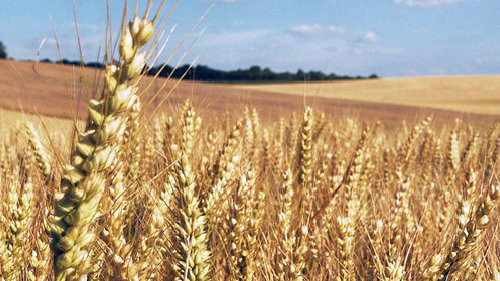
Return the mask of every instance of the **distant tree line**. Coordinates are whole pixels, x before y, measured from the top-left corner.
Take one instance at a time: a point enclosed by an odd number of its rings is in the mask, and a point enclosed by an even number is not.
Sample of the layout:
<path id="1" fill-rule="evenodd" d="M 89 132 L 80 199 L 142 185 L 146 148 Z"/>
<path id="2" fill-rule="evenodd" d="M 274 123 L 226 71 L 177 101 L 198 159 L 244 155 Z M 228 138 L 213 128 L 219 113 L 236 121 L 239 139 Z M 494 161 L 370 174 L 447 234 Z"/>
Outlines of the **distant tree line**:
<path id="1" fill-rule="evenodd" d="M 0 59 L 6 59 L 7 57 L 7 51 L 5 46 L 0 40 Z"/>
<path id="2" fill-rule="evenodd" d="M 306 72 L 301 69 L 294 73 L 290 72 L 275 72 L 268 68 L 262 68 L 259 66 L 253 66 L 247 69 L 241 69 L 226 71 L 214 69 L 204 65 L 198 65 L 191 67 L 187 64 L 174 69 L 171 65 L 153 67 L 148 71 L 147 75 L 157 75 L 163 77 L 167 77 L 171 74 L 171 78 L 179 78 L 183 77 L 187 80 L 193 80 L 211 82 L 224 82 L 228 83 L 235 82 L 278 82 L 301 81 L 317 81 L 340 80 L 363 79 L 372 79 L 379 78 L 375 73 L 367 77 L 361 76 L 357 76 L 339 75 L 334 73 L 326 74 L 320 71 L 310 71 Z M 65 59 L 54 62 L 58 64 L 73 65 L 82 65 L 81 61 L 73 61 Z M 104 64 L 99 62 L 90 62 L 82 64 L 87 67 L 104 68 Z M 45 59 L 41 62 L 53 62 L 49 59 Z"/>
<path id="3" fill-rule="evenodd" d="M 320 71 L 310 71 L 306 72 L 300 69 L 296 73 L 288 72 L 275 72 L 268 68 L 262 68 L 259 66 L 253 66 L 248 69 L 241 69 L 226 71 L 214 69 L 204 65 L 198 65 L 191 68 L 187 65 L 182 66 L 174 70 L 172 67 L 167 65 L 161 70 L 162 66 L 154 67 L 148 72 L 151 74 L 157 74 L 159 71 L 159 76 L 166 77 L 173 71 L 172 77 L 179 78 L 185 74 L 184 79 L 192 80 L 222 82 L 242 81 L 255 82 L 286 81 L 305 81 L 342 80 L 355 79 L 378 78 L 377 74 L 373 74 L 367 77 L 359 76 L 338 75 L 334 73 L 326 74 Z"/>

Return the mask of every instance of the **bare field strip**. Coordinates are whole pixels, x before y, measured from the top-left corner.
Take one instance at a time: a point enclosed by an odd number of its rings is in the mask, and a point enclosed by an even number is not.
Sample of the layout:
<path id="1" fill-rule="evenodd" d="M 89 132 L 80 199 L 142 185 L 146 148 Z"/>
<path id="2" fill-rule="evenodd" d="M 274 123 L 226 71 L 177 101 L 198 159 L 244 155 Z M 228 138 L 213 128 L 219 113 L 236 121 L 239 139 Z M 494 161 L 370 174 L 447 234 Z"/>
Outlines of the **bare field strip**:
<path id="1" fill-rule="evenodd" d="M 407 78 L 321 83 L 277 84 L 255 85 L 226 85 L 183 81 L 171 92 L 177 81 L 172 80 L 165 83 L 165 79 L 156 79 L 145 94 L 144 104 L 151 100 L 150 111 L 165 99 L 162 110 L 173 111 L 187 98 L 193 99 L 193 104 L 204 118 L 220 117 L 223 112 L 240 113 L 246 105 L 258 109 L 264 120 L 281 116 L 287 116 L 302 109 L 305 104 L 310 104 L 330 115 L 348 115 L 370 120 L 379 119 L 389 126 L 399 124 L 402 119 L 414 120 L 427 115 L 434 115 L 436 121 L 452 121 L 456 118 L 461 118 L 465 121 L 487 126 L 496 118 L 495 114 L 500 111 L 500 77 L 490 76 L 469 77 Z M 51 117 L 68 118 L 81 117 L 86 111 L 86 105 L 91 93 L 98 92 L 99 85 L 95 82 L 100 80 L 101 70 L 87 68 L 82 71 L 79 67 L 40 63 L 9 61 L 0 60 L 0 108 L 39 114 Z M 152 98 L 152 93 L 156 92 L 164 86 L 157 98 Z M 144 86 L 152 80 L 147 76 L 142 82 Z"/>

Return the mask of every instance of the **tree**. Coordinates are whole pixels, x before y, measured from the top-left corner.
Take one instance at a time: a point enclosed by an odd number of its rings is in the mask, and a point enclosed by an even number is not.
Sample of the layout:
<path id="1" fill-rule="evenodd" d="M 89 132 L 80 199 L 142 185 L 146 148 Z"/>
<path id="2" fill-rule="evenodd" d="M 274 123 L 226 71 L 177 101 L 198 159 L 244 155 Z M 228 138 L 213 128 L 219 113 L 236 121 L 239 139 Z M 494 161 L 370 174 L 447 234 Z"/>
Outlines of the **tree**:
<path id="1" fill-rule="evenodd" d="M 298 80 L 300 81 L 305 80 L 306 76 L 305 78 L 305 74 L 303 70 L 302 69 L 298 69 L 295 75 L 294 80 Z"/>
<path id="2" fill-rule="evenodd" d="M 5 45 L 0 41 L 0 59 L 6 59 L 7 57 L 7 53 Z"/>

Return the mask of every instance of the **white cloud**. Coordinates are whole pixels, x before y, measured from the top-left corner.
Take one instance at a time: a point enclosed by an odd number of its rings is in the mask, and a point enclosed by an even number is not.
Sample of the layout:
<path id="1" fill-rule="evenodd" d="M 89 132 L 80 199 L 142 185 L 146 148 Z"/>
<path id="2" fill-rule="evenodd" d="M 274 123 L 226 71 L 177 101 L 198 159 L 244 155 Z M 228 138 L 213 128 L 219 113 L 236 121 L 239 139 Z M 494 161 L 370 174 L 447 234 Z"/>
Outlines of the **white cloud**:
<path id="1" fill-rule="evenodd" d="M 461 0 L 394 0 L 395 3 L 405 5 L 411 7 L 427 7 L 441 5 L 448 4 L 452 4 Z"/>
<path id="2" fill-rule="evenodd" d="M 328 32 L 339 33 L 345 33 L 345 28 L 341 26 L 330 25 L 326 27 L 326 29 Z"/>
<path id="3" fill-rule="evenodd" d="M 269 35 L 271 32 L 270 30 L 262 29 L 255 29 L 257 30 L 239 31 L 234 31 L 218 33 L 217 34 L 213 33 L 208 33 L 202 37 L 199 46 L 223 46 L 232 45 L 260 40 L 262 38 Z"/>
<path id="4" fill-rule="evenodd" d="M 199 42 L 191 52 L 199 56 L 198 63 L 208 65 L 215 68 L 228 69 L 258 65 L 269 67 L 276 71 L 291 70 L 299 68 L 308 69 L 320 69 L 325 72 L 334 71 L 340 73 L 369 75 L 373 71 L 367 61 L 379 60 L 384 62 L 392 56 L 401 53 L 401 50 L 380 44 L 371 44 L 380 41 L 379 35 L 374 31 L 367 30 L 363 32 L 350 30 L 342 25 L 312 23 L 292 26 L 285 29 L 259 29 L 206 33 L 201 37 Z"/>
<path id="5" fill-rule="evenodd" d="M 337 26 L 333 25 L 323 26 L 319 24 L 314 24 L 310 25 L 304 24 L 305 25 L 291 26 L 290 31 L 294 33 L 305 34 L 309 34 L 330 33 L 338 33 L 340 34 L 345 33 L 345 28 L 341 26 Z"/>
<path id="6" fill-rule="evenodd" d="M 376 33 L 369 31 L 371 32 L 366 32 L 364 36 L 363 35 L 364 40 L 371 42 L 379 41 L 377 40 L 379 39 Z"/>
<path id="7" fill-rule="evenodd" d="M 369 30 L 362 32 L 350 30 L 342 26 L 314 24 L 304 24 L 290 27 L 281 30 L 265 29 L 260 29 L 241 31 L 229 31 L 210 34 L 205 34 L 192 52 L 199 57 L 198 63 L 208 65 L 215 68 L 226 69 L 244 68 L 253 65 L 260 65 L 264 67 L 269 67 L 275 71 L 293 70 L 299 68 L 306 70 L 317 69 L 327 72 L 368 75 L 376 71 L 373 65 L 390 61 L 391 56 L 400 55 L 402 50 L 384 45 L 385 41 L 372 45 L 373 41 L 380 40 L 378 35 L 374 32 Z"/>
<path id="8" fill-rule="evenodd" d="M 322 30 L 322 29 L 321 25 L 317 24 L 313 24 L 315 25 L 305 25 L 293 26 L 291 29 L 292 32 L 301 33 L 316 33 Z"/>

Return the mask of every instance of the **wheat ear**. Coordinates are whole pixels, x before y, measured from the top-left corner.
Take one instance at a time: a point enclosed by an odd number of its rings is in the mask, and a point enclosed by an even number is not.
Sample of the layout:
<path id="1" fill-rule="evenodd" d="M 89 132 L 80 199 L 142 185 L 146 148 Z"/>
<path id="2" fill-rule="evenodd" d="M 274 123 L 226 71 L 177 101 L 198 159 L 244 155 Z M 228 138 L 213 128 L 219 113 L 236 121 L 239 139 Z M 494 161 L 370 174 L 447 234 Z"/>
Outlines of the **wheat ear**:
<path id="1" fill-rule="evenodd" d="M 215 163 L 213 169 L 214 174 L 213 179 L 213 187 L 209 190 L 204 203 L 204 212 L 208 219 L 208 231 L 211 233 L 222 218 L 222 214 L 227 208 L 227 201 L 224 200 L 225 203 L 217 208 L 216 205 L 229 193 L 226 188 L 231 180 L 235 173 L 235 164 L 241 159 L 236 150 L 242 127 L 241 122 L 238 122 L 231 131 L 218 155 L 218 158 Z"/>
<path id="2" fill-rule="evenodd" d="M 339 229 L 339 233 L 338 242 L 340 247 L 339 252 L 339 260 L 341 268 L 340 270 L 343 280 L 355 280 L 354 249 L 354 243 L 356 232 L 356 227 L 359 216 L 358 212 L 360 207 L 360 178 L 362 170 L 364 147 L 368 133 L 368 126 L 363 131 L 361 137 L 358 142 L 354 152 L 350 168 L 346 175 L 345 184 L 345 197 L 346 203 L 344 216 L 340 216 L 337 218 Z"/>
<path id="3" fill-rule="evenodd" d="M 210 279 L 210 264 L 211 254 L 207 249 L 208 237 L 206 233 L 206 219 L 199 207 L 200 202 L 195 193 L 196 183 L 194 175 L 187 157 L 185 154 L 181 154 L 181 158 L 177 170 L 178 182 L 176 198 L 176 207 L 174 211 L 175 222 L 173 231 L 174 237 L 175 258 L 176 262 L 174 269 L 177 275 L 176 280 L 193 281 L 202 281 Z"/>
<path id="4" fill-rule="evenodd" d="M 36 162 L 41 172 L 45 179 L 46 183 L 50 183 L 51 173 L 50 158 L 46 152 L 38 134 L 31 123 L 28 123 L 26 126 L 27 137 L 29 146 L 32 150 L 36 160 Z"/>
<path id="5" fill-rule="evenodd" d="M 30 245 L 30 235 L 29 230 L 32 220 L 31 212 L 32 210 L 33 186 L 30 175 L 26 179 L 22 181 L 20 176 L 17 176 L 19 172 L 25 173 L 26 167 L 24 167 L 24 171 L 19 169 L 11 175 L 9 189 L 7 205 L 4 206 L 7 210 L 8 215 L 7 220 L 7 229 L 5 237 L 6 249 L 2 254 L 8 256 L 4 267 L 6 270 L 0 273 L 7 280 L 22 280 L 27 272 L 28 265 L 27 263 L 29 255 Z"/>
<path id="6" fill-rule="evenodd" d="M 278 239 L 279 251 L 276 257 L 276 266 L 275 270 L 279 280 L 294 280 L 297 276 L 296 266 L 293 263 L 294 251 L 294 239 L 292 231 L 292 209 L 293 187 L 293 177 L 291 171 L 288 169 L 283 176 L 283 182 L 280 191 L 280 211 L 278 215 L 278 219 L 280 223 Z"/>
<path id="7" fill-rule="evenodd" d="M 468 201 L 463 201 L 460 205 L 458 214 L 459 226 L 460 231 L 455 240 L 451 249 L 444 259 L 441 253 L 433 257 L 428 269 L 424 274 L 422 280 L 448 280 L 448 276 L 458 271 L 463 268 L 467 268 L 468 264 L 471 260 L 471 255 L 476 248 L 491 221 L 491 216 L 496 206 L 496 202 L 500 193 L 500 188 L 497 186 L 492 186 L 489 192 L 485 197 L 480 204 L 475 213 L 471 218 L 466 218 L 470 211 L 470 206 Z"/>
<path id="8" fill-rule="evenodd" d="M 131 110 L 137 98 L 136 93 L 137 87 L 128 85 L 129 81 L 137 77 L 145 66 L 145 53 L 139 53 L 138 49 L 150 39 L 153 33 L 153 21 L 140 20 L 137 16 L 128 27 L 124 27 L 120 43 L 120 65 L 108 65 L 105 72 L 105 91 L 101 101 L 91 100 L 89 107 L 89 118 L 85 132 L 80 134 L 76 146 L 76 150 L 70 164 L 64 170 L 61 182 L 61 192 L 56 195 L 55 213 L 51 217 L 51 230 L 53 238 L 56 281 L 81 280 L 90 269 L 88 260 L 90 256 L 90 246 L 96 237 L 92 227 L 98 216 L 98 207 L 103 189 L 106 183 L 106 178 L 112 165 L 116 160 L 117 151 L 124 134 Z"/>

